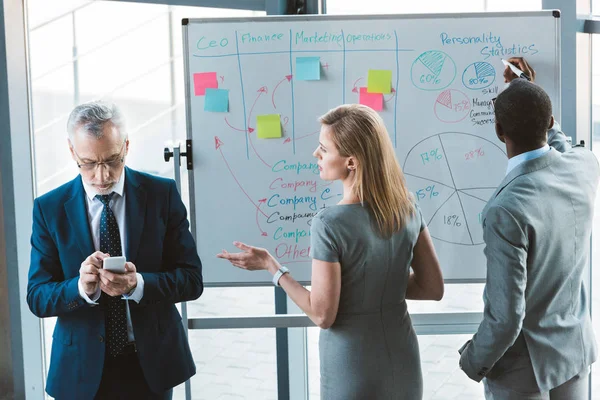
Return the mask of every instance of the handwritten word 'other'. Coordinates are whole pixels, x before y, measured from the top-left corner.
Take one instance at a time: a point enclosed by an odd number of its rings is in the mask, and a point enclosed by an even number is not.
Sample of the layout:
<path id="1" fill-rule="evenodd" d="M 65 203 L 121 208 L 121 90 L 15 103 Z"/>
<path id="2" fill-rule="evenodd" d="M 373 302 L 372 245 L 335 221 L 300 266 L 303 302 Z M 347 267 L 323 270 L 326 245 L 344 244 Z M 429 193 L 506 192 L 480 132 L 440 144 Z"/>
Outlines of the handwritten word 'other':
<path id="1" fill-rule="evenodd" d="M 292 245 L 285 243 L 280 243 L 275 250 L 276 257 L 279 259 L 293 259 L 291 260 L 297 259 L 308 258 L 310 255 L 310 246 L 306 247 L 307 248 L 300 247 L 296 244 Z"/>

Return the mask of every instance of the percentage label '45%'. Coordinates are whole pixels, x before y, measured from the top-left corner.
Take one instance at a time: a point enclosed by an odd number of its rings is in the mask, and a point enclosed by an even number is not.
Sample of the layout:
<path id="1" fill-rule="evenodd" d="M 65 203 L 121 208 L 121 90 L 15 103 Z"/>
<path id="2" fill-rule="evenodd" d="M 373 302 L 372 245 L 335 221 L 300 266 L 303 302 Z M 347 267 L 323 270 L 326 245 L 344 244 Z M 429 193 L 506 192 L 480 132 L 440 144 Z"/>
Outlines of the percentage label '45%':
<path id="1" fill-rule="evenodd" d="M 430 152 L 421 153 L 420 156 L 423 163 L 424 164 L 431 162 L 437 161 L 442 159 L 442 155 L 439 151 L 439 147 L 435 149 L 428 151 Z"/>
<path id="2" fill-rule="evenodd" d="M 460 221 L 459 223 L 459 219 L 458 215 L 452 215 L 448 216 L 444 215 L 444 224 L 456 227 L 460 227 L 462 225 Z"/>
<path id="3" fill-rule="evenodd" d="M 435 197 L 439 195 L 439 192 L 435 191 L 435 185 L 430 185 L 423 189 L 419 189 L 416 193 L 417 199 L 420 200 L 427 198 L 431 198 Z"/>

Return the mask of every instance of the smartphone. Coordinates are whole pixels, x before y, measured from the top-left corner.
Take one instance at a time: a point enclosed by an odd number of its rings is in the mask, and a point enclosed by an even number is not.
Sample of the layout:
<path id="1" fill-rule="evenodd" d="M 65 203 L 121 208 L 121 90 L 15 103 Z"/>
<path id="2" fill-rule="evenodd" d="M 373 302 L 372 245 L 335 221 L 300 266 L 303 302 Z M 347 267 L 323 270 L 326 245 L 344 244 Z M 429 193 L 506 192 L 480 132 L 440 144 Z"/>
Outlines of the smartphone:
<path id="1" fill-rule="evenodd" d="M 115 273 L 125 273 L 126 271 L 125 266 L 126 262 L 126 258 L 123 256 L 118 256 L 114 257 L 108 257 L 103 260 L 103 269 L 105 269 Z"/>

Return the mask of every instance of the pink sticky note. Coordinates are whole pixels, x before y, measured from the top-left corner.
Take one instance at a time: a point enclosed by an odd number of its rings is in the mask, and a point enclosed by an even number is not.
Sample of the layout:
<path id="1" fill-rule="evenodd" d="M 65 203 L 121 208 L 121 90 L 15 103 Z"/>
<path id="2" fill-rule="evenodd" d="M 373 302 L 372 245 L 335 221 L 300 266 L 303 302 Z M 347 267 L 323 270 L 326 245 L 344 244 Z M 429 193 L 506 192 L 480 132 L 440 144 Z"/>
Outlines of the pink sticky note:
<path id="1" fill-rule="evenodd" d="M 193 75 L 194 81 L 195 96 L 201 96 L 205 95 L 206 88 L 214 88 L 214 89 L 218 88 L 217 76 L 216 72 L 207 72 L 205 73 L 196 73 Z"/>
<path id="2" fill-rule="evenodd" d="M 368 106 L 377 111 L 383 110 L 383 93 L 367 93 L 367 87 L 361 87 L 359 97 L 359 103 Z"/>

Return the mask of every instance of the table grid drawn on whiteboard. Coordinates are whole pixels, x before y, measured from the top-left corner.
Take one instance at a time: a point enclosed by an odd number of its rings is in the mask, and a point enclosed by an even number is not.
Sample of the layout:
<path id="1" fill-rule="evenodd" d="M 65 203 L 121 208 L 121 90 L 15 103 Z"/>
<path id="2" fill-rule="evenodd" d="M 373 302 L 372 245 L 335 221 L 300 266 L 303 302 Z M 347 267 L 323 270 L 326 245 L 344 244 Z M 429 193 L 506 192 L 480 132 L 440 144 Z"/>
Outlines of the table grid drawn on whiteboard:
<path id="1" fill-rule="evenodd" d="M 560 19 L 555 11 L 543 12 L 391 16 L 302 16 L 183 20 L 187 134 L 193 145 L 194 167 L 189 173 L 191 222 L 208 286 L 271 285 L 269 273 L 241 271 L 214 256 L 223 249 L 234 251 L 233 240 L 266 248 L 302 282 L 310 283 L 310 220 L 320 209 L 338 203 L 342 193 L 341 183 L 322 182 L 313 153 L 318 144 L 319 116 L 342 103 L 365 103 L 378 111 L 383 118 L 407 182 L 426 219 L 447 282 L 481 282 L 486 278 L 481 211 L 504 176 L 507 160 L 504 146 L 495 136 L 492 100 L 504 88 L 502 58 L 525 56 L 536 69 L 537 81 L 552 98 L 555 118 L 560 119 Z M 518 34 L 515 25 L 523 28 Z"/>

